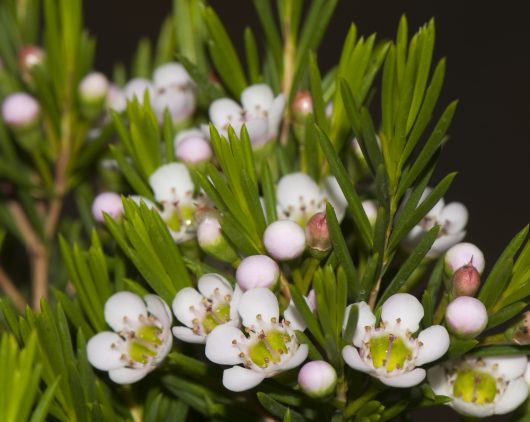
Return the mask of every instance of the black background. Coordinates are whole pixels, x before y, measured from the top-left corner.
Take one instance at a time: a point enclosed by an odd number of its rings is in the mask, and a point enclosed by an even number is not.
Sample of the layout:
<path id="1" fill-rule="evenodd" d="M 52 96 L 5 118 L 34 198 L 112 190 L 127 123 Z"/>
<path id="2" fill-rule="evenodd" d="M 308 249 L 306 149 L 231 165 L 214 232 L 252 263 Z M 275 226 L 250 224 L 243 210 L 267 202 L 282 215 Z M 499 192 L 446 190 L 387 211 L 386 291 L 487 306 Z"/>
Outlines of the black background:
<path id="1" fill-rule="evenodd" d="M 485 251 L 487 263 L 491 264 L 514 234 L 530 221 L 529 187 L 530 173 L 528 162 L 530 155 L 530 27 L 525 2 L 516 0 L 495 1 L 373 0 L 341 0 L 319 53 L 319 60 L 325 70 L 337 62 L 344 37 L 350 23 L 355 22 L 361 35 L 368 35 L 376 31 L 380 37 L 394 38 L 400 14 L 406 13 L 412 31 L 432 17 L 437 19 L 436 57 L 448 57 L 448 64 L 445 83 L 440 103 L 447 104 L 454 99 L 461 100 L 450 131 L 451 138 L 444 150 L 437 175 L 441 177 L 451 171 L 460 172 L 446 198 L 465 202 L 470 212 L 467 240 L 475 243 Z M 85 2 L 85 23 L 98 41 L 96 68 L 109 73 L 115 61 L 128 63 L 141 36 L 156 37 L 163 18 L 171 11 L 171 0 L 138 1 L 90 0 Z M 248 25 L 259 31 L 251 0 L 212 0 L 210 3 L 221 17 L 235 44 L 240 48 L 243 28 Z M 439 420 L 455 419 L 455 415 L 441 411 Z"/>

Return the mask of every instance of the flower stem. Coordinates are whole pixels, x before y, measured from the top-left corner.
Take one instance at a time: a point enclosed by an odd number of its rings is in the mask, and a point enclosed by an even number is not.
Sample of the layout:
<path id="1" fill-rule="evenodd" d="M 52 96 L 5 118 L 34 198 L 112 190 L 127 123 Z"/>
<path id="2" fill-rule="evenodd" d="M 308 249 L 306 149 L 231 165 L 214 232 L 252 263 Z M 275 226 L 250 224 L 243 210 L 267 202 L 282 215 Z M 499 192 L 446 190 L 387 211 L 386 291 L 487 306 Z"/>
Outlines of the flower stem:
<path id="1" fill-rule="evenodd" d="M 26 303 L 25 299 L 16 287 L 14 282 L 4 270 L 1 266 L 0 268 L 0 287 L 9 298 L 18 310 L 22 313 L 24 310 Z"/>
<path id="2" fill-rule="evenodd" d="M 505 333 L 499 333 L 484 338 L 480 340 L 480 345 L 501 344 L 512 344 L 512 342 L 508 340 L 504 334 Z"/>
<path id="3" fill-rule="evenodd" d="M 433 324 L 440 324 L 444 317 L 445 313 L 445 311 L 449 302 L 449 293 L 445 292 L 442 297 L 434 314 L 433 319 Z"/>

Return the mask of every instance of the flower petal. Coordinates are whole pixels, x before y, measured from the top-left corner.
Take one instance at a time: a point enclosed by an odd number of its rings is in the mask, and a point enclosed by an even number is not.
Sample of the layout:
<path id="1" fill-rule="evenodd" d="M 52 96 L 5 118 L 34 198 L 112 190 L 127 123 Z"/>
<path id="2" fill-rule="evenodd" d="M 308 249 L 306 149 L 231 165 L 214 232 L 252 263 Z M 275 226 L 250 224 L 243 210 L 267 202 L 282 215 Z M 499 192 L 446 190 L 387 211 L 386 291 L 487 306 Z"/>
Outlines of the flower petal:
<path id="1" fill-rule="evenodd" d="M 157 67 L 153 73 L 153 80 L 154 84 L 158 89 L 163 88 L 167 88 L 171 86 L 178 87 L 186 86 L 192 82 L 190 75 L 188 73 L 182 64 L 175 62 L 170 62 Z"/>
<path id="2" fill-rule="evenodd" d="M 165 329 L 169 329 L 171 325 L 172 321 L 172 316 L 171 311 L 169 307 L 159 296 L 152 294 L 144 296 L 144 300 L 147 305 L 148 312 L 157 318 Z"/>
<path id="3" fill-rule="evenodd" d="M 308 346 L 305 344 L 300 344 L 296 352 L 281 366 L 281 370 L 288 370 L 297 367 L 304 362 L 307 357 L 308 353 Z"/>
<path id="4" fill-rule="evenodd" d="M 194 189 L 194 185 L 187 167 L 181 163 L 170 163 L 159 167 L 149 176 L 149 184 L 153 191 L 156 200 L 160 202 L 165 202 L 176 203 L 184 201 L 190 197 Z"/>
<path id="5" fill-rule="evenodd" d="M 417 339 L 421 344 L 418 354 L 414 363 L 416 367 L 436 360 L 445 354 L 449 347 L 450 341 L 449 335 L 445 327 L 438 325 L 434 325 L 420 332 Z"/>
<path id="6" fill-rule="evenodd" d="M 268 121 L 264 118 L 257 118 L 257 117 L 246 121 L 245 124 L 251 143 L 255 147 L 260 146 L 268 141 L 272 138 L 269 133 Z"/>
<path id="7" fill-rule="evenodd" d="M 258 316 L 263 321 L 269 322 L 273 318 L 279 319 L 279 308 L 277 298 L 271 290 L 267 288 L 256 288 L 246 291 L 241 297 L 238 307 L 238 311 L 242 319 L 243 325 L 249 328 L 257 324 L 257 320 Z"/>
<path id="8" fill-rule="evenodd" d="M 203 307 L 202 302 L 204 298 L 198 291 L 190 287 L 185 287 L 178 292 L 173 301 L 172 308 L 174 314 L 181 323 L 189 327 L 193 327 L 193 320 L 197 317 L 197 313 L 193 311 L 202 311 Z"/>
<path id="9" fill-rule="evenodd" d="M 347 206 L 347 201 L 335 177 L 329 176 L 322 181 L 322 186 L 324 194 L 329 202 L 333 207 L 339 222 L 343 219 Z"/>
<path id="10" fill-rule="evenodd" d="M 386 385 L 393 387 L 402 388 L 408 388 L 417 385 L 423 381 L 426 375 L 426 371 L 422 368 L 417 368 L 413 370 L 399 375 L 391 377 L 378 377 L 379 380 Z"/>
<path id="11" fill-rule="evenodd" d="M 235 320 L 239 321 L 238 307 L 243 291 L 239 286 L 237 283 L 234 288 L 234 290 L 230 304 L 230 320 L 234 321 Z"/>
<path id="12" fill-rule="evenodd" d="M 268 113 L 268 117 L 269 133 L 272 138 L 276 137 L 279 131 L 280 124 L 282 119 L 283 113 L 285 106 L 285 97 L 283 94 L 279 94 L 273 101 L 271 105 Z"/>
<path id="13" fill-rule="evenodd" d="M 353 338 L 353 344 L 358 347 L 362 346 L 366 330 L 366 327 L 372 327 L 375 325 L 376 319 L 369 306 L 364 302 L 358 302 L 358 303 L 349 305 L 346 309 L 343 321 L 343 332 L 346 328 L 352 306 L 357 306 L 358 312 L 357 324 L 355 330 Z"/>
<path id="14" fill-rule="evenodd" d="M 494 414 L 494 408 L 493 404 L 486 404 L 480 405 L 469 402 L 466 402 L 458 398 L 454 398 L 450 404 L 453 409 L 464 416 L 479 417 L 479 418 L 489 416 Z"/>
<path id="15" fill-rule="evenodd" d="M 202 336 L 194 333 L 192 329 L 187 327 L 177 326 L 172 328 L 172 332 L 175 337 L 180 340 L 188 343 L 201 344 L 206 343 L 206 336 Z"/>
<path id="16" fill-rule="evenodd" d="M 104 312 L 105 320 L 114 331 L 119 332 L 125 327 L 126 320 L 137 321 L 140 316 L 147 318 L 147 309 L 144 301 L 137 295 L 133 293 L 124 291 L 113 294 L 107 301 L 105 305 Z"/>
<path id="17" fill-rule="evenodd" d="M 462 231 L 465 227 L 467 223 L 468 219 L 468 212 L 466 207 L 462 203 L 456 202 L 451 202 L 444 207 L 440 215 L 441 224 L 445 223 L 444 226 L 445 230 L 450 234 L 456 233 Z"/>
<path id="18" fill-rule="evenodd" d="M 495 403 L 495 414 L 505 414 L 511 412 L 521 405 L 528 396 L 528 392 L 529 388 L 527 383 L 523 378 L 519 378 L 510 382 L 501 398 Z"/>
<path id="19" fill-rule="evenodd" d="M 256 386 L 262 382 L 265 377 L 260 373 L 239 366 L 235 366 L 229 369 L 228 369 L 223 372 L 223 384 L 227 389 L 235 392 L 239 392 L 248 390 Z"/>
<path id="20" fill-rule="evenodd" d="M 298 172 L 286 175 L 281 178 L 277 186 L 276 195 L 277 203 L 284 209 L 291 207 L 297 208 L 302 204 L 308 204 L 311 202 L 319 203 L 322 199 L 322 195 L 318 186 L 311 177 L 304 173 Z"/>
<path id="21" fill-rule="evenodd" d="M 150 372 L 154 369 L 154 367 L 146 366 L 141 368 L 125 368 L 114 369 L 109 372 L 109 376 L 112 381 L 119 384 L 130 384 L 138 381 L 146 376 Z"/>
<path id="22" fill-rule="evenodd" d="M 241 352 L 237 344 L 238 343 L 245 343 L 246 339 L 241 330 L 233 326 L 226 324 L 218 326 L 211 331 L 207 337 L 206 341 L 205 354 L 208 359 L 214 363 L 226 365 L 235 365 L 243 362 L 239 355 Z"/>
<path id="23" fill-rule="evenodd" d="M 450 396 L 452 392 L 451 387 L 446 377 L 446 372 L 443 366 L 439 365 L 431 368 L 427 371 L 427 376 L 428 382 L 430 386 L 436 395 Z"/>
<path id="24" fill-rule="evenodd" d="M 491 365 L 495 365 L 497 369 L 496 375 L 501 377 L 507 381 L 513 380 L 517 378 L 522 376 L 525 372 L 528 362 L 526 355 L 516 355 L 514 356 L 502 356 L 487 358 L 482 359 L 487 363 Z"/>
<path id="25" fill-rule="evenodd" d="M 364 362 L 360 356 L 358 350 L 354 347 L 349 345 L 342 348 L 342 356 L 346 364 L 352 368 L 360 372 L 369 373 L 373 372 L 373 369 Z"/>
<path id="26" fill-rule="evenodd" d="M 222 276 L 218 274 L 214 273 L 209 273 L 201 276 L 198 281 L 198 289 L 201 294 L 206 297 L 210 299 L 214 297 L 218 294 L 222 296 L 223 298 L 227 295 L 233 296 L 233 291 L 232 287 L 228 281 Z"/>
<path id="27" fill-rule="evenodd" d="M 455 233 L 442 235 L 436 239 L 427 254 L 427 258 L 434 258 L 438 257 L 444 253 L 449 249 L 455 245 L 463 240 L 466 234 L 465 230 Z"/>
<path id="28" fill-rule="evenodd" d="M 266 84 L 255 84 L 243 90 L 241 94 L 241 103 L 246 112 L 251 118 L 256 117 L 263 117 L 269 110 L 274 99 L 274 95 L 271 88 Z"/>
<path id="29" fill-rule="evenodd" d="M 399 324 L 402 329 L 408 330 L 413 333 L 418 330 L 420 322 L 424 315 L 424 311 L 423 307 L 416 297 L 407 293 L 398 293 L 388 298 L 382 306 L 381 315 L 381 320 L 385 322 L 385 323 L 394 324 L 399 320 Z"/>
<path id="30" fill-rule="evenodd" d="M 105 331 L 97 334 L 90 339 L 87 344 L 87 357 L 92 366 L 100 370 L 106 371 L 119 368 L 125 366 L 126 362 L 121 359 L 122 352 L 120 351 L 118 347 L 112 347 L 113 344 L 120 344 L 124 342 L 119 335 L 113 332 Z"/>
<path id="31" fill-rule="evenodd" d="M 243 110 L 240 105 L 233 100 L 228 98 L 221 98 L 212 102 L 209 108 L 209 113 L 210 119 L 215 126 L 220 129 L 225 129 L 227 125 L 239 126 L 243 119 Z"/>
<path id="32" fill-rule="evenodd" d="M 294 330 L 304 331 L 307 327 L 306 323 L 293 301 L 291 300 L 289 304 L 285 310 L 283 314 L 285 319 L 290 322 L 290 327 Z M 310 295 L 304 298 L 310 310 L 314 313 L 315 307 L 310 298 L 311 292 Z M 313 292 L 313 303 L 314 301 L 314 290 Z"/>

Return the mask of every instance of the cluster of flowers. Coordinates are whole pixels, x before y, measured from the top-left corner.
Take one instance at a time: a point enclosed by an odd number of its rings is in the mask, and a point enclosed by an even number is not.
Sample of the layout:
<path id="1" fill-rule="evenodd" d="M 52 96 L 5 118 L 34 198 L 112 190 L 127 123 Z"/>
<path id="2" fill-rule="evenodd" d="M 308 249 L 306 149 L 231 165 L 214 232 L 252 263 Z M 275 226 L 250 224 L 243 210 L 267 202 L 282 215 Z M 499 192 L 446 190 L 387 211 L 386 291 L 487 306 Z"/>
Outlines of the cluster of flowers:
<path id="1" fill-rule="evenodd" d="M 193 182 L 188 169 L 209 162 L 213 156 L 206 127 L 187 128 L 196 108 L 195 84 L 181 64 L 174 62 L 157 67 L 151 80 L 134 78 L 122 88 L 115 87 L 99 72 L 90 73 L 79 84 L 79 96 L 84 114 L 91 119 L 101 118 L 106 107 L 122 113 L 134 97 L 141 103 L 148 97 L 160 124 L 167 109 L 176 127 L 186 128 L 178 132 L 174 141 L 176 162 L 163 165 L 150 175 L 149 182 L 156 203 L 140 196 L 130 196 L 134 200 L 158 211 L 177 244 L 194 238 L 206 253 L 237 266 L 235 287 L 220 274 L 206 274 L 199 278 L 196 288 L 183 288 L 172 302 L 173 314 L 182 325 L 173 327 L 171 307 L 155 294 L 141 297 L 129 292 L 117 292 L 105 304 L 105 319 L 113 331 L 99 333 L 87 342 L 88 358 L 93 366 L 108 373 L 113 382 L 126 384 L 136 382 L 160 365 L 172 348 L 173 336 L 184 342 L 205 344 L 205 356 L 212 362 L 231 367 L 223 372 L 223 385 L 231 391 L 243 391 L 254 387 L 264 379 L 300 366 L 308 357 L 308 347 L 297 339 L 296 330 L 305 330 L 305 322 L 292 302 L 282 312 L 274 292 L 281 274 L 278 262 L 294 260 L 306 253 L 325 253 L 331 249 L 325 213 L 326 201 L 332 205 L 340 222 L 348 205 L 335 179 L 327 176 L 319 185 L 303 172 L 285 175 L 277 182 L 276 195 L 278 220 L 267 227 L 262 240 L 268 255 L 241 257 L 224 236 L 221 226 L 222 216 Z M 435 258 L 445 254 L 446 271 L 452 279 L 444 325 L 433 325 L 418 331 L 425 312 L 419 301 L 408 293 L 397 293 L 384 301 L 378 318 L 366 302 L 350 304 L 344 316 L 346 322 L 352 307 L 357 307 L 358 319 L 351 344 L 342 349 L 343 362 L 355 370 L 366 373 L 392 387 L 411 387 L 427 380 L 434 392 L 452 398 L 449 404 L 462 414 L 476 416 L 506 413 L 516 408 L 528 395 L 529 371 L 526 356 L 489 358 L 465 357 L 433 366 L 426 370 L 422 366 L 440 359 L 449 349 L 450 335 L 466 339 L 476 338 L 486 327 L 488 320 L 486 308 L 475 295 L 480 287 L 480 276 L 485 266 L 483 253 L 474 245 L 463 242 L 468 216 L 465 206 L 459 203 L 445 204 L 442 198 L 408 234 L 402 245 L 405 250 L 413 249 L 429 229 L 437 225 L 442 229 L 426 257 Z M 277 138 L 285 103 L 284 95 L 274 96 L 270 86 L 259 84 L 246 88 L 241 95 L 241 105 L 229 98 L 216 99 L 209 107 L 209 119 L 223 136 L 230 125 L 238 133 L 245 124 L 254 150 Z M 2 118 L 19 137 L 28 139 L 39 125 L 40 107 L 38 101 L 26 92 L 9 95 L 2 104 Z M 305 363 L 299 372 L 298 385 L 308 396 L 321 397 L 333 392 L 337 379 L 335 369 L 324 360 Z M 97 196 L 92 207 L 94 219 L 104 223 L 104 214 L 119 220 L 124 211 L 121 197 L 117 193 L 105 192 Z M 44 61 L 44 53 L 34 46 L 23 51 L 20 59 L 27 70 L 24 78 L 30 78 L 31 67 Z M 313 110 L 309 96 L 301 91 L 295 98 L 294 120 Z M 363 206 L 370 222 L 375 225 L 377 205 L 368 199 Z M 352 149 L 359 160 L 365 160 L 357 142 L 352 140 Z M 316 312 L 314 296 L 311 292 L 306 299 L 311 311 Z"/>

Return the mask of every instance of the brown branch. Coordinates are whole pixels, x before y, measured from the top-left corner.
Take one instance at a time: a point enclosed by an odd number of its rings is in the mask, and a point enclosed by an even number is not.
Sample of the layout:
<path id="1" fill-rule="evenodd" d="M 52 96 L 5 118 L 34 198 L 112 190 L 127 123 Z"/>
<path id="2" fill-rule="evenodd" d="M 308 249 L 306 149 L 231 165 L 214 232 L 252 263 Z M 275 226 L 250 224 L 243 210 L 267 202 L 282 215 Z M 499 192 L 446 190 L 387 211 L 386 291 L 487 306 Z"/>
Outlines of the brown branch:
<path id="1" fill-rule="evenodd" d="M 24 309 L 26 305 L 26 301 L 25 299 L 18 290 L 12 280 L 2 267 L 0 267 L 0 287 L 15 306 L 20 312 L 24 312 Z"/>
<path id="2" fill-rule="evenodd" d="M 41 298 L 47 298 L 47 289 L 48 279 L 47 275 L 48 269 L 48 252 L 43 242 L 37 234 L 28 220 L 24 211 L 18 202 L 12 201 L 8 203 L 8 208 L 16 224 L 22 235 L 26 248 L 29 252 L 32 271 L 32 305 L 34 309 L 39 309 Z"/>

